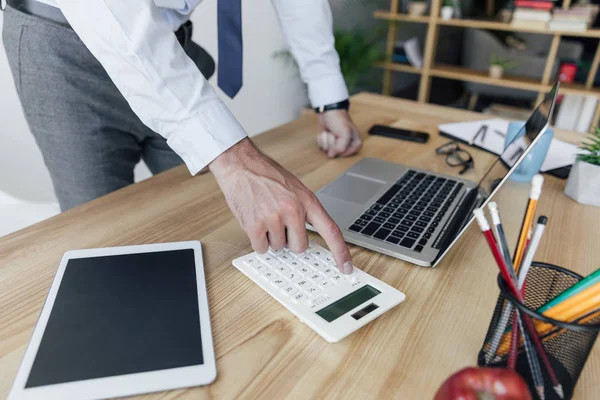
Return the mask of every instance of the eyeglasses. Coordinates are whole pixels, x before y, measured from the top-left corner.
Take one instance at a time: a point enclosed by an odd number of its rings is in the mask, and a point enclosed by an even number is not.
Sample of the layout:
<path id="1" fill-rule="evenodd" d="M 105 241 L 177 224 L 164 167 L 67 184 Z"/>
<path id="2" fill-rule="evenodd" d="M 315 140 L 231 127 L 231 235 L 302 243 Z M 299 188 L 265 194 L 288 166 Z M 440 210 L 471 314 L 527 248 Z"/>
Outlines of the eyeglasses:
<path id="1" fill-rule="evenodd" d="M 451 141 L 441 146 L 436 149 L 436 153 L 439 155 L 446 155 L 446 162 L 449 166 L 453 167 L 457 167 L 462 166 L 462 168 L 459 172 L 461 175 L 470 169 L 474 167 L 474 160 L 469 152 L 461 148 L 457 142 Z"/>

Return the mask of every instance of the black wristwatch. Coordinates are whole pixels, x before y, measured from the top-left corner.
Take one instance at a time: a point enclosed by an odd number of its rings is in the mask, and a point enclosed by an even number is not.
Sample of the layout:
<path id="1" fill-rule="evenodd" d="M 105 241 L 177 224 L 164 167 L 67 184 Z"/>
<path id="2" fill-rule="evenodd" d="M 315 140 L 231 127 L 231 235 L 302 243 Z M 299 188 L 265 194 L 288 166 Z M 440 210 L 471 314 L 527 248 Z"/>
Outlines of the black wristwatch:
<path id="1" fill-rule="evenodd" d="M 340 102 L 322 106 L 314 108 L 315 112 L 319 113 L 323 113 L 327 111 L 336 110 L 349 110 L 350 104 L 349 100 L 347 99 L 345 100 Z"/>

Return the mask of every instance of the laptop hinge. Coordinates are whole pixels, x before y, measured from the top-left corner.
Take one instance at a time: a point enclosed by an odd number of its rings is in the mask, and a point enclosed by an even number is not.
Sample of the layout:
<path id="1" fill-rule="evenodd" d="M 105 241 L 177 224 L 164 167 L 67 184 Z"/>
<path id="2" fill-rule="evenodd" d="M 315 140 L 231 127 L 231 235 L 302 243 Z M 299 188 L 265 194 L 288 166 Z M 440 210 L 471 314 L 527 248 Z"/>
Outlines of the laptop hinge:
<path id="1" fill-rule="evenodd" d="M 436 249 L 443 249 L 453 240 L 455 236 L 465 225 L 470 220 L 469 216 L 481 201 L 481 199 L 478 195 L 478 191 L 475 188 L 467 193 L 451 218 L 446 224 L 445 228 L 440 233 L 436 239 L 432 247 Z"/>

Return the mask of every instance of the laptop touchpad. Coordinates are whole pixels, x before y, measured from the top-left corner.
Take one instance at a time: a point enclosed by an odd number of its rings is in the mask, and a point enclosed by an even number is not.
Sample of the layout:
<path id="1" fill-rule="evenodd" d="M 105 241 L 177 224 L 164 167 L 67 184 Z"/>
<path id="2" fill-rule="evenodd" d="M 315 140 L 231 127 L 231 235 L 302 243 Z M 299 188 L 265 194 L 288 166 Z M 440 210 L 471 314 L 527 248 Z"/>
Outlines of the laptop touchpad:
<path id="1" fill-rule="evenodd" d="M 381 188 L 381 187 L 386 184 L 352 175 L 346 174 L 325 188 L 322 193 L 335 198 L 362 205 L 368 202 Z"/>

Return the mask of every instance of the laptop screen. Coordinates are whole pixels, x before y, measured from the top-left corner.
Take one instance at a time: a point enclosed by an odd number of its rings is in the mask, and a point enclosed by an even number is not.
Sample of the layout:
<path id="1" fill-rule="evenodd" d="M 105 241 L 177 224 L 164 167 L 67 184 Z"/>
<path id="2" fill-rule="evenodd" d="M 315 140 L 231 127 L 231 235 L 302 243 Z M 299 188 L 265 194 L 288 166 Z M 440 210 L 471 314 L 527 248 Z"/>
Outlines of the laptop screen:
<path id="1" fill-rule="evenodd" d="M 504 151 L 492 165 L 480 181 L 478 186 L 488 198 L 492 194 L 497 187 L 509 174 L 516 163 L 520 163 L 538 137 L 545 131 L 550 121 L 558 88 L 558 82 L 546 95 L 542 103 L 534 110 L 525 124 L 509 145 L 505 147 Z"/>
<path id="2" fill-rule="evenodd" d="M 508 146 L 506 146 L 502 154 L 496 159 L 480 181 L 478 185 L 479 193 L 484 196 L 483 201 L 480 206 L 483 207 L 499 189 L 501 185 L 519 165 L 532 148 L 538 141 L 549 124 L 554 109 L 555 101 L 560 83 L 556 83 L 553 87 L 546 95 L 543 101 L 532 113 L 523 127 Z M 455 235 L 453 239 L 438 256 L 434 265 L 436 265 L 446 254 L 470 225 L 474 218 L 470 214 L 468 221 L 459 232 Z"/>

